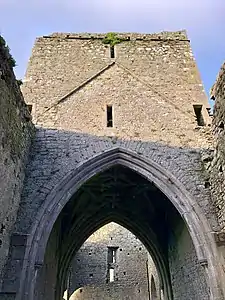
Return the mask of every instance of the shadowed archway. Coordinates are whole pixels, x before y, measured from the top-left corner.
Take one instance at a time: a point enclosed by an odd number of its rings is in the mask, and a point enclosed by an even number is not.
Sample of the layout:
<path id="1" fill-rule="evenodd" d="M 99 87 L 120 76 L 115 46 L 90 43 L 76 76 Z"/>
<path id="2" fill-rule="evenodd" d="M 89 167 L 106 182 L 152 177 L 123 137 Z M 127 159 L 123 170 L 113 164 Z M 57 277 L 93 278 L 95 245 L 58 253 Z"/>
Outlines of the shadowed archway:
<path id="1" fill-rule="evenodd" d="M 46 279 L 46 267 L 50 270 L 47 259 L 49 250 L 54 243 L 57 254 L 53 261 L 56 268 L 53 274 L 57 274 L 52 287 L 52 299 L 60 299 L 62 293 L 68 266 L 74 254 L 88 236 L 101 226 L 111 221 L 115 221 L 136 234 L 150 252 L 158 268 L 166 299 L 172 299 L 173 282 L 171 286 L 171 264 L 169 252 L 172 244 L 176 245 L 180 227 L 185 231 L 185 235 L 190 238 L 190 244 L 194 244 L 195 253 L 198 260 L 195 266 L 202 268 L 199 263 L 204 262 L 205 270 L 201 269 L 207 280 L 207 273 L 213 276 L 208 284 L 210 288 L 210 299 L 216 299 L 219 294 L 218 283 L 214 270 L 216 266 L 214 259 L 216 252 L 209 226 L 196 203 L 181 184 L 177 180 L 158 165 L 131 152 L 117 148 L 101 154 L 81 165 L 64 179 L 49 196 L 38 218 L 27 246 L 27 250 L 24 265 L 24 272 L 21 278 L 21 286 L 19 299 L 41 299 L 39 292 L 43 293 Z M 103 201 L 101 197 L 96 197 L 96 187 L 107 199 L 107 191 L 111 200 Z M 102 192 L 102 186 L 106 186 L 106 191 Z M 89 208 L 87 203 L 92 203 Z"/>

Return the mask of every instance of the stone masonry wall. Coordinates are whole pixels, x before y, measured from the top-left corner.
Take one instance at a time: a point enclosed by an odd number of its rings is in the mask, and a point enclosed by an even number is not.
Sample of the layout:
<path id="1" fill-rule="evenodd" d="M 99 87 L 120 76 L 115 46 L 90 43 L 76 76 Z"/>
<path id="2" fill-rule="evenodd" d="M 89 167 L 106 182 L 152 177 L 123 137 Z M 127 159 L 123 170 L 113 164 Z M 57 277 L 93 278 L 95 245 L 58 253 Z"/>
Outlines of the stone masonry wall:
<path id="1" fill-rule="evenodd" d="M 211 95 L 215 102 L 213 120 L 213 131 L 215 140 L 214 143 L 214 152 L 209 153 L 205 158 L 205 164 L 209 171 L 211 184 L 212 196 L 213 201 L 216 208 L 219 223 L 223 232 L 225 231 L 225 132 L 224 128 L 225 122 L 225 63 L 221 69 L 216 82 L 213 87 L 211 91 Z"/>
<path id="2" fill-rule="evenodd" d="M 210 222 L 213 232 L 218 230 L 217 223 L 210 202 L 210 194 L 209 189 L 205 184 L 205 179 L 200 158 L 200 152 L 196 149 L 189 149 L 174 147 L 152 142 L 114 140 L 110 138 L 106 138 L 57 130 L 52 130 L 37 128 L 36 138 L 32 150 L 32 160 L 28 167 L 26 180 L 23 192 L 15 230 L 23 234 L 29 234 L 32 227 L 33 221 L 45 200 L 53 188 L 57 186 L 62 180 L 82 162 L 111 149 L 119 147 L 132 151 L 147 159 L 151 159 L 170 172 L 183 184 L 192 196 L 197 201 L 203 212 Z M 194 261 L 191 260 L 186 262 L 186 271 L 191 270 L 196 263 L 196 258 L 194 255 Z M 176 274 L 182 274 L 183 264 L 177 263 L 173 269 Z M 182 295 L 186 292 L 186 298 L 189 294 L 188 290 L 183 291 L 179 290 Z M 9 273 L 8 277 L 13 276 Z"/>
<path id="3" fill-rule="evenodd" d="M 18 207 L 20 202 L 20 196 L 24 178 L 24 170 L 28 154 L 28 150 L 30 145 L 33 129 L 29 112 L 25 103 L 18 84 L 13 73 L 12 67 L 14 63 L 2 37 L 0 35 L 0 279 L 2 279 L 1 274 L 8 255 L 10 239 L 13 227 L 17 214 Z"/>
<path id="4" fill-rule="evenodd" d="M 202 114 L 206 125 L 211 121 L 207 112 L 208 104 L 186 34 L 181 32 L 148 35 L 128 34 L 118 35 L 128 40 L 115 46 L 116 58 L 112 60 L 109 56 L 109 46 L 103 43 L 104 35 L 55 34 L 37 39 L 30 60 L 23 89 L 24 96 L 27 102 L 33 105 L 32 114 L 37 124 L 37 132 L 32 154 L 33 159 L 28 170 L 29 174 L 23 194 L 23 201 L 21 205 L 21 216 L 18 220 L 17 228 L 27 233 L 35 213 L 40 206 L 51 189 L 70 171 L 79 163 L 105 151 L 117 147 L 126 148 L 152 159 L 162 165 L 184 184 L 203 209 L 215 230 L 217 226 L 209 198 L 210 196 L 202 166 L 200 156 L 202 149 L 211 147 L 211 132 L 207 126 L 198 126 L 193 108 L 193 103 L 202 105 Z M 106 104 L 112 104 L 115 124 L 112 128 L 106 126 Z"/>
<path id="5" fill-rule="evenodd" d="M 168 253 L 171 276 L 171 281 L 173 288 L 173 294 L 174 300 L 198 299 L 205 300 L 210 299 L 209 294 L 209 290 L 207 286 L 206 274 L 203 266 L 201 266 L 197 259 L 194 247 L 190 236 L 184 224 L 180 222 L 176 224 L 174 231 L 171 233 L 170 238 Z M 195 291 L 193 296 L 193 291 Z"/>
<path id="6" fill-rule="evenodd" d="M 155 265 L 152 260 L 144 246 L 130 231 L 115 223 L 109 223 L 98 230 L 87 239 L 74 258 L 71 268 L 69 296 L 71 300 L 84 299 L 108 299 L 149 299 L 150 289 L 150 284 L 151 276 L 154 276 L 157 287 L 157 291 L 159 296 L 159 280 Z M 113 265 L 115 273 L 114 282 L 109 282 L 108 263 L 108 247 L 112 247 L 116 248 L 116 261 Z"/>
<path id="7" fill-rule="evenodd" d="M 41 126 L 85 133 L 101 136 L 114 136 L 124 139 L 148 140 L 162 142 L 175 146 L 197 147 L 208 146 L 209 133 L 207 127 L 197 125 L 193 105 L 202 105 L 202 115 L 207 126 L 211 122 L 207 112 L 208 104 L 185 31 L 176 33 L 162 33 L 158 35 L 146 35 L 124 34 L 120 35 L 125 41 L 115 45 L 115 58 L 110 58 L 110 46 L 103 43 L 104 35 L 55 34 L 37 39 L 32 54 L 27 71 L 23 91 L 27 102 L 33 105 L 33 116 L 36 123 Z M 114 126 L 110 129 L 106 125 L 106 105 L 112 105 Z"/>

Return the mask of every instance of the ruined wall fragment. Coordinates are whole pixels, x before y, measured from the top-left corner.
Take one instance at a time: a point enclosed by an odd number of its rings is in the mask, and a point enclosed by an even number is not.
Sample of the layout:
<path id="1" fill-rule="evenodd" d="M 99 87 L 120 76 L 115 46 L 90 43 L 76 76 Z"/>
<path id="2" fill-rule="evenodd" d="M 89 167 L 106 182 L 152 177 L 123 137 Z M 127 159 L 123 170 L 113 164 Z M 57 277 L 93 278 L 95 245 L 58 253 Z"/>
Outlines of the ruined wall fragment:
<path id="1" fill-rule="evenodd" d="M 20 202 L 20 196 L 25 172 L 24 170 L 28 155 L 28 152 L 34 128 L 31 121 L 31 116 L 25 103 L 17 81 L 13 72 L 13 66 L 16 64 L 9 52 L 9 50 L 5 43 L 4 39 L 0 36 L 0 274 L 1 274 L 8 255 L 10 241 L 10 237 L 17 214 L 18 207 Z"/>

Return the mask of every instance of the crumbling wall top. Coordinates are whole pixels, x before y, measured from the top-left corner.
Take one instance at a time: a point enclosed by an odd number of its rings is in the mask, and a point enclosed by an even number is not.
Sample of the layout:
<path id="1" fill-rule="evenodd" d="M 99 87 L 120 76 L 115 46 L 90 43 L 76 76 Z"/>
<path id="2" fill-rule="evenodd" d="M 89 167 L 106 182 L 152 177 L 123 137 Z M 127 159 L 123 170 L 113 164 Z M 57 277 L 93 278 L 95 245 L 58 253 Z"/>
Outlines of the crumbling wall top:
<path id="1" fill-rule="evenodd" d="M 124 40 L 170 40 L 185 41 L 189 41 L 188 38 L 187 34 L 185 30 L 180 30 L 182 31 L 171 32 L 165 31 L 157 33 L 150 34 L 138 33 L 116 33 L 116 36 Z M 50 38 L 69 39 L 104 39 L 107 35 L 107 33 L 61 33 L 55 32 L 50 35 L 46 36 L 43 36 L 43 38 Z"/>

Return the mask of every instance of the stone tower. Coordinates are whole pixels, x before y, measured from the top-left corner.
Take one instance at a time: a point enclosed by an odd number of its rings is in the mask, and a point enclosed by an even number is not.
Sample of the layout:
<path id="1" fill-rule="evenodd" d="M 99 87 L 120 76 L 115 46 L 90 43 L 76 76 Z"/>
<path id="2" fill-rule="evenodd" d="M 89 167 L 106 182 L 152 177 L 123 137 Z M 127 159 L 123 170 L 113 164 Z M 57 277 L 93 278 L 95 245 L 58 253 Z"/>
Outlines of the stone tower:
<path id="1" fill-rule="evenodd" d="M 215 208 L 211 190 L 213 180 L 209 175 L 210 154 L 213 147 L 213 136 L 210 129 L 211 119 L 207 100 L 186 33 L 182 32 L 164 32 L 157 34 L 54 34 L 37 39 L 30 59 L 22 92 L 33 116 L 36 132 L 30 152 L 30 158 L 27 168 L 15 224 L 11 233 L 11 244 L 1 289 L 2 299 L 31 300 L 61 300 L 67 285 L 70 266 L 78 250 L 90 235 L 104 225 L 115 222 L 129 230 L 142 241 L 154 261 L 158 274 L 159 286 L 163 290 L 164 300 L 224 300 L 224 288 L 222 283 L 224 278 L 223 237 L 219 213 Z"/>

